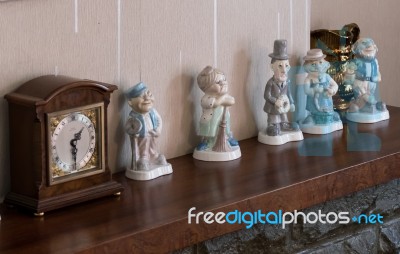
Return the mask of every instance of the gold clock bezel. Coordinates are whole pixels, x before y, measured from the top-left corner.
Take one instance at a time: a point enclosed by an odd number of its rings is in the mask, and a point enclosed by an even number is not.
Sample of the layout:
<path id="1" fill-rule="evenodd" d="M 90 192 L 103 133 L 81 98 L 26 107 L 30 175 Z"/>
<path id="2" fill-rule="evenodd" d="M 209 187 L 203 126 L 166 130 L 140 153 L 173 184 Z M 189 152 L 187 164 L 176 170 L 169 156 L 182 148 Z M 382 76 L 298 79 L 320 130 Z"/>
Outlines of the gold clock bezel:
<path id="1" fill-rule="evenodd" d="M 48 185 L 54 185 L 93 175 L 100 173 L 105 172 L 105 153 L 104 146 L 105 148 L 104 119 L 104 103 L 102 102 L 79 107 L 50 113 L 46 113 L 47 129 L 47 165 Z M 87 164 L 81 169 L 76 172 L 74 172 L 67 174 L 57 166 L 57 163 L 53 160 L 52 147 L 52 135 L 59 122 L 60 122 L 71 114 L 82 114 L 88 117 L 95 126 L 96 140 L 95 150 L 96 150 Z M 92 160 L 97 159 L 94 157 L 96 156 L 100 157 L 96 160 L 98 165 L 94 165 Z M 56 173 L 60 174 L 55 176 Z"/>

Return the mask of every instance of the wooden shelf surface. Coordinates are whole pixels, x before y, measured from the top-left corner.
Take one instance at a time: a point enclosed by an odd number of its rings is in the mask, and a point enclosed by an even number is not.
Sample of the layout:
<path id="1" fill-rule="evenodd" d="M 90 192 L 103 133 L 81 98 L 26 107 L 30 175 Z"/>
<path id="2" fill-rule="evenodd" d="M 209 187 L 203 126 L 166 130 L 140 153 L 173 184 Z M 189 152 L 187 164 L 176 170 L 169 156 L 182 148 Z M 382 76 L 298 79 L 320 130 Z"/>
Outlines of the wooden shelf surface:
<path id="1" fill-rule="evenodd" d="M 280 146 L 269 146 L 257 142 L 256 138 L 241 141 L 242 158 L 228 162 L 204 162 L 195 160 L 189 155 L 168 160 L 173 166 L 174 173 L 151 181 L 142 182 L 126 179 L 122 172 L 113 177 L 124 185 L 124 193 L 119 197 L 108 197 L 46 213 L 44 217 L 36 217 L 22 210 L 2 204 L 0 208 L 0 253 L 161 253 L 175 250 L 243 228 L 245 224 L 188 224 L 187 214 L 190 207 L 196 207 L 197 211 L 229 212 L 233 210 L 246 211 L 289 211 L 301 209 L 379 184 L 387 182 L 400 177 L 400 108 L 389 107 L 390 115 L 389 120 L 373 124 L 358 124 L 344 125 L 344 130 L 325 135 L 305 135 L 304 141 L 290 143 Z M 352 151 L 354 143 L 366 151 Z M 312 156 L 315 152 L 324 154 Z M 367 151 L 374 147 L 376 151 Z"/>

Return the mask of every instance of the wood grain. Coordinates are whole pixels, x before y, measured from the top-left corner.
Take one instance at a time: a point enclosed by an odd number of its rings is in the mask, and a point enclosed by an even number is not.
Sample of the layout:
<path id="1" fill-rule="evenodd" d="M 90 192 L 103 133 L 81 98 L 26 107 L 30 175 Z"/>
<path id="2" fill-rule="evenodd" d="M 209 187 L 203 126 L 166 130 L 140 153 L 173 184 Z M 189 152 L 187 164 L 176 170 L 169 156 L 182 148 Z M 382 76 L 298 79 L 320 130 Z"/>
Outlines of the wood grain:
<path id="1" fill-rule="evenodd" d="M 240 142 L 242 158 L 229 162 L 208 162 L 196 161 L 189 155 L 176 158 L 168 161 L 173 165 L 174 173 L 148 182 L 140 182 L 126 179 L 121 172 L 113 177 L 125 187 L 123 195 L 114 199 L 105 198 L 47 213 L 44 218 L 34 218 L 18 210 L 1 205 L 2 220 L 0 224 L 0 253 L 26 252 L 35 253 L 70 253 L 74 252 L 89 253 L 165 253 L 243 228 L 246 225 L 212 224 L 188 224 L 187 213 L 191 207 L 196 207 L 198 211 L 228 212 L 237 209 L 241 211 L 256 211 L 260 209 L 264 212 L 281 210 L 286 211 L 297 210 L 340 197 L 400 177 L 400 139 L 399 134 L 400 108 L 389 107 L 391 119 L 375 124 L 360 124 L 351 128 L 346 125 L 343 131 L 337 131 L 331 135 L 331 141 L 324 136 L 316 135 L 305 135 L 304 141 L 277 146 L 270 146 L 259 143 L 253 138 Z M 361 134 L 375 135 L 381 144 L 380 149 L 376 151 L 348 151 L 348 143 Z M 302 147 L 310 142 L 321 146 L 331 144 L 333 156 L 301 156 Z M 366 142 L 365 136 L 360 136 L 360 142 Z"/>

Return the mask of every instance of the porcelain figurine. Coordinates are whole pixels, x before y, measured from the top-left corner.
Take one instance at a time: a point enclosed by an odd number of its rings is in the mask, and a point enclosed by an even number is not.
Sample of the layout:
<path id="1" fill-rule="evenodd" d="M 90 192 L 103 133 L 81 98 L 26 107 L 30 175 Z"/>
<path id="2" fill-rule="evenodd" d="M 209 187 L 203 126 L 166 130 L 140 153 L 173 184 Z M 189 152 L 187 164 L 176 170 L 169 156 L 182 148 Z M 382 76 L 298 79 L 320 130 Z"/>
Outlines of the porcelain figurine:
<path id="1" fill-rule="evenodd" d="M 132 110 L 126 123 L 125 129 L 130 138 L 132 153 L 131 165 L 125 172 L 126 177 L 136 180 L 150 180 L 173 172 L 171 164 L 167 163 L 165 156 L 158 152 L 156 146 L 156 139 L 160 136 L 162 127 L 162 120 L 159 114 L 153 107 L 154 97 L 150 91 L 144 83 L 141 82 L 136 85 L 127 91 L 126 95 L 128 103 Z"/>
<path id="2" fill-rule="evenodd" d="M 341 121 L 338 113 L 334 111 L 332 98 L 337 92 L 338 88 L 337 84 L 326 72 L 331 65 L 323 58 L 327 57 L 323 53 L 321 49 L 310 49 L 304 59 L 304 68 L 307 73 L 304 83 L 304 91 L 306 95 L 306 109 L 308 113 L 307 117 L 300 122 L 300 128 L 304 133 L 315 134 L 326 134 L 343 129 L 343 125 Z"/>
<path id="3" fill-rule="evenodd" d="M 267 126 L 266 131 L 260 131 L 258 135 L 258 141 L 265 144 L 272 145 L 281 145 L 288 142 L 303 140 L 303 136 L 297 123 L 293 122 L 289 122 L 287 113 L 296 111 L 290 88 L 290 81 L 288 78 L 288 73 L 290 69 L 289 58 L 287 51 L 287 40 L 275 40 L 274 45 L 273 53 L 269 54 L 271 58 L 271 68 L 273 72 L 273 76 L 267 83 L 265 89 L 264 98 L 266 101 L 264 109 L 268 116 L 267 121 Z"/>
<path id="4" fill-rule="evenodd" d="M 210 66 L 206 66 L 197 77 L 197 81 L 200 89 L 205 93 L 201 100 L 202 114 L 200 120 L 199 134 L 201 137 L 201 141 L 194 150 L 193 157 L 196 159 L 206 161 L 227 161 L 236 159 L 241 156 L 241 151 L 237 140 L 233 138 L 233 135 L 230 129 L 230 120 L 229 107 L 234 105 L 235 101 L 233 97 L 228 94 L 228 83 L 223 72 Z"/>
<path id="5" fill-rule="evenodd" d="M 346 76 L 346 83 L 352 86 L 354 93 L 354 98 L 350 101 L 350 105 L 346 115 L 346 118 L 351 121 L 361 123 L 373 123 L 388 119 L 389 119 L 389 113 L 384 102 L 378 100 L 377 95 L 377 85 L 381 80 L 381 75 L 379 69 L 379 65 L 376 56 L 378 49 L 373 40 L 369 38 L 359 38 L 353 46 L 351 47 L 355 57 L 350 63 L 347 69 Z"/>

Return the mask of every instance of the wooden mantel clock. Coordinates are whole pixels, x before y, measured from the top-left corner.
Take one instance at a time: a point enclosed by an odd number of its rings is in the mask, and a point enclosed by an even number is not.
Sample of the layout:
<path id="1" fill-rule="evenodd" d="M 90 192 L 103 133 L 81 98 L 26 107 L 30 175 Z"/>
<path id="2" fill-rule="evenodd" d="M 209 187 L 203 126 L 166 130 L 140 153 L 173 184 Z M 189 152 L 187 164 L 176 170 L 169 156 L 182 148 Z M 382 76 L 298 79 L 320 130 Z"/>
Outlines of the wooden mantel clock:
<path id="1" fill-rule="evenodd" d="M 118 86 L 88 80 L 84 80 L 63 76 L 49 76 L 37 77 L 23 84 L 15 91 L 5 96 L 9 105 L 11 191 L 7 194 L 5 202 L 32 210 L 37 215 L 42 215 L 47 211 L 109 195 L 118 194 L 123 190 L 122 185 L 112 180 L 107 158 L 107 109 L 110 99 L 110 95 Z"/>

